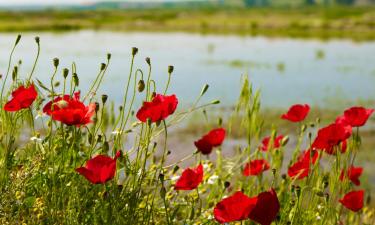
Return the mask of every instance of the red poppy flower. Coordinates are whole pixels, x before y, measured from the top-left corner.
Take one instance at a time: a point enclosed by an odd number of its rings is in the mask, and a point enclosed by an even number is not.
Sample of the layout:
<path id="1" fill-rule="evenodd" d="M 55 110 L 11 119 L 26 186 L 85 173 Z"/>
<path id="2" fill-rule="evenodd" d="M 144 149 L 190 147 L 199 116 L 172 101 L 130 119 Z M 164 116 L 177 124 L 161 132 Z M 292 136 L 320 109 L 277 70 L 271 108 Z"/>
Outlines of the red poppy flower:
<path id="1" fill-rule="evenodd" d="M 299 122 L 305 119 L 308 114 L 310 110 L 310 106 L 306 104 L 302 105 L 303 104 L 297 104 L 290 107 L 287 113 L 284 114 L 280 117 L 283 119 L 288 120 L 292 122 Z"/>
<path id="2" fill-rule="evenodd" d="M 316 163 L 319 157 L 319 153 L 316 151 L 314 149 L 312 154 L 311 151 L 312 150 L 308 150 L 304 152 L 298 157 L 298 161 L 296 162 L 288 168 L 288 176 L 292 178 L 301 179 L 302 179 L 308 176 L 310 171 L 310 165 Z"/>
<path id="3" fill-rule="evenodd" d="M 270 143 L 270 141 L 271 137 L 266 137 L 262 140 L 262 144 L 261 149 L 263 151 L 268 151 L 269 148 L 271 148 Z M 280 148 L 281 144 L 281 142 L 284 137 L 283 135 L 278 135 L 280 136 L 277 136 L 274 140 L 272 147 L 273 148 L 275 149 Z"/>
<path id="4" fill-rule="evenodd" d="M 357 191 L 352 191 L 346 194 L 343 198 L 338 201 L 347 208 L 355 212 L 356 212 L 363 208 L 364 202 L 363 203 L 364 194 L 364 190 L 361 190 Z"/>
<path id="5" fill-rule="evenodd" d="M 37 97 L 37 92 L 34 86 L 34 84 L 31 84 L 30 86 L 26 88 L 22 85 L 12 92 L 12 99 L 5 104 L 4 106 L 4 110 L 10 112 L 18 111 L 22 109 L 28 108 L 34 101 Z"/>
<path id="6" fill-rule="evenodd" d="M 215 206 L 214 211 L 214 216 L 216 220 L 220 223 L 227 223 L 235 221 L 239 221 L 244 220 L 248 218 L 250 213 L 253 209 L 255 206 L 257 202 L 257 198 L 250 198 L 246 195 L 244 194 L 240 191 L 238 191 L 231 196 L 223 199 Z"/>
<path id="7" fill-rule="evenodd" d="M 374 111 L 374 109 L 367 109 L 363 107 L 352 107 L 344 111 L 344 117 L 347 123 L 353 127 L 359 127 L 363 126 Z"/>
<path id="8" fill-rule="evenodd" d="M 185 169 L 180 177 L 177 181 L 174 188 L 176 190 L 192 190 L 198 187 L 198 185 L 202 182 L 203 178 L 203 167 L 201 163 L 198 167 L 191 169 L 189 168 Z"/>
<path id="9" fill-rule="evenodd" d="M 211 153 L 213 147 L 217 147 L 221 145 L 225 138 L 226 131 L 222 128 L 218 128 L 212 130 L 197 141 L 194 142 L 194 143 L 197 148 L 201 153 L 206 155 Z"/>
<path id="10" fill-rule="evenodd" d="M 246 176 L 256 176 L 260 174 L 264 171 L 268 170 L 270 167 L 269 163 L 266 160 L 262 159 L 256 159 L 258 160 L 253 160 L 248 163 L 245 165 L 245 169 L 243 171 L 243 175 Z"/>
<path id="11" fill-rule="evenodd" d="M 74 125 L 78 126 L 82 125 L 86 125 L 91 122 L 91 117 L 94 115 L 96 107 L 94 103 L 90 103 L 87 107 L 79 100 L 80 93 L 76 92 L 73 98 L 68 95 L 64 95 L 63 97 L 58 97 L 51 101 L 46 104 L 43 109 L 43 112 L 51 116 L 53 120 L 59 121 L 69 126 Z"/>
<path id="12" fill-rule="evenodd" d="M 117 158 L 121 156 L 121 151 L 118 151 L 113 159 L 110 157 L 103 155 L 98 155 L 91 159 L 86 162 L 86 166 L 77 168 L 76 171 L 83 176 L 89 181 L 94 184 L 103 184 L 110 180 L 114 177 L 116 169 L 116 162 Z"/>
<path id="13" fill-rule="evenodd" d="M 156 94 L 153 98 L 151 102 L 144 102 L 142 107 L 137 112 L 136 116 L 140 121 L 145 122 L 149 119 L 153 122 L 157 122 L 166 119 L 167 117 L 175 112 L 178 102 L 178 100 L 175 95 L 165 96 L 167 95 Z"/>
<path id="14" fill-rule="evenodd" d="M 313 148 L 315 148 L 323 150 L 329 154 L 335 154 L 334 147 L 338 145 L 342 142 L 349 138 L 352 132 L 350 127 L 346 126 L 341 123 L 334 123 L 326 127 L 322 128 L 318 131 L 318 134 L 312 145 Z"/>
<path id="15" fill-rule="evenodd" d="M 356 167 L 352 166 L 347 169 L 346 174 L 345 174 L 343 169 L 340 175 L 340 180 L 343 181 L 345 176 L 346 177 L 349 178 L 354 184 L 358 186 L 360 185 L 360 181 L 359 178 L 361 175 L 363 171 L 363 168 L 361 167 Z"/>
<path id="16" fill-rule="evenodd" d="M 257 201 L 255 206 L 251 211 L 249 215 L 250 219 L 257 222 L 262 225 L 269 225 L 275 220 L 278 213 L 280 209 L 280 206 L 276 192 L 272 189 L 269 191 L 263 192 L 259 194 L 256 198 L 257 198 Z"/>

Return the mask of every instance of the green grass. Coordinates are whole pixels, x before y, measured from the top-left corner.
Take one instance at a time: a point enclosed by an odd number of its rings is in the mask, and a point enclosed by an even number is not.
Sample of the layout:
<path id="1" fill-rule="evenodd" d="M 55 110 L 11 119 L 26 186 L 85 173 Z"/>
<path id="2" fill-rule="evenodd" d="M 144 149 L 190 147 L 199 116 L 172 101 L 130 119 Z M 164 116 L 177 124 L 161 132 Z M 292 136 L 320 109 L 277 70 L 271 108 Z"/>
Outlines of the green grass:
<path id="1" fill-rule="evenodd" d="M 0 31 L 65 31 L 81 29 L 100 29 L 130 31 L 145 31 L 150 32 L 154 31 L 171 32 L 179 31 L 187 32 L 221 34 L 262 35 L 276 37 L 318 38 L 322 39 L 335 38 L 348 38 L 356 40 L 375 40 L 375 7 L 344 7 L 334 6 L 336 7 L 269 8 L 254 8 L 250 9 L 238 8 L 231 8 L 171 9 L 114 10 L 80 11 L 52 11 L 30 12 L 0 12 Z"/>

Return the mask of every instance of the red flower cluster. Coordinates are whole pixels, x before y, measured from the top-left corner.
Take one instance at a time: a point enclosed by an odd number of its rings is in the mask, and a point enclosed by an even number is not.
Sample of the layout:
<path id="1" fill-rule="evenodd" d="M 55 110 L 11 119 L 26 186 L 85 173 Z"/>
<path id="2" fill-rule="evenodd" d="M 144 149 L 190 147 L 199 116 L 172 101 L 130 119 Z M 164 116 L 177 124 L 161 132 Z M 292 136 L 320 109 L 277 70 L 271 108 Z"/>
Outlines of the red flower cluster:
<path id="1" fill-rule="evenodd" d="M 281 142 L 284 137 L 283 135 L 280 135 L 276 137 L 273 142 L 272 147 L 271 146 L 270 142 L 271 138 L 270 136 L 266 137 L 262 140 L 262 144 L 261 149 L 263 151 L 267 151 L 271 148 L 272 148 L 276 149 L 281 147 Z"/>
<path id="2" fill-rule="evenodd" d="M 206 155 L 210 154 L 213 148 L 216 147 L 220 146 L 223 142 L 224 141 L 226 132 L 225 129 L 221 128 L 217 128 L 212 130 L 197 141 L 194 142 L 194 143 L 198 150 L 199 151 L 203 154 Z"/>
<path id="3" fill-rule="evenodd" d="M 174 113 L 176 109 L 178 104 L 178 100 L 175 95 L 168 96 L 159 94 L 156 94 L 153 98 L 151 102 L 144 102 L 142 107 L 137 112 L 136 116 L 140 121 L 145 122 L 149 119 L 153 122 L 157 122 L 165 119 L 170 115 Z"/>
<path id="4" fill-rule="evenodd" d="M 33 83 L 30 86 L 26 88 L 22 85 L 12 92 L 12 99 L 5 104 L 4 106 L 4 110 L 10 112 L 19 111 L 19 110 L 27 108 L 34 102 L 38 95 Z"/>
<path id="5" fill-rule="evenodd" d="M 351 127 L 346 126 L 342 123 L 336 122 L 326 127 L 322 128 L 318 131 L 318 134 L 314 141 L 312 145 L 313 148 L 320 149 L 324 151 L 329 154 L 335 154 L 335 150 L 334 147 L 339 145 L 339 144 L 343 142 L 350 137 L 352 131 Z"/>
<path id="6" fill-rule="evenodd" d="M 343 198 L 338 201 L 347 208 L 355 212 L 356 212 L 362 209 L 364 204 L 364 200 L 363 202 L 364 196 L 364 190 L 361 190 L 357 191 L 352 191 L 346 194 Z"/>
<path id="7" fill-rule="evenodd" d="M 116 161 L 121 155 L 121 151 L 118 151 L 113 159 L 110 157 L 103 155 L 98 155 L 91 159 L 86 162 L 86 166 L 77 168 L 76 171 L 83 176 L 89 181 L 94 184 L 103 184 L 110 180 L 114 177 L 116 169 Z"/>
<path id="8" fill-rule="evenodd" d="M 292 166 L 291 165 L 288 169 L 288 176 L 292 178 L 301 179 L 305 178 L 309 175 L 310 169 L 311 164 L 315 164 L 317 161 L 319 157 L 319 153 L 317 151 L 313 150 L 308 150 L 304 152 L 298 157 L 297 163 L 296 161 Z"/>
<path id="9" fill-rule="evenodd" d="M 90 103 L 87 107 L 79 100 L 80 96 L 80 92 L 76 92 L 73 98 L 69 95 L 65 95 L 62 97 L 58 97 L 51 101 L 46 104 L 43 109 L 43 112 L 52 117 L 53 120 L 59 121 L 69 126 L 75 125 L 76 126 L 86 125 L 91 122 L 91 117 L 94 115 L 96 107 L 94 103 Z"/>
<path id="10" fill-rule="evenodd" d="M 359 178 L 361 175 L 363 171 L 363 168 L 361 167 L 356 167 L 352 166 L 347 169 L 346 174 L 343 169 L 339 177 L 342 182 L 345 179 L 343 178 L 347 178 L 352 181 L 355 185 L 359 186 L 360 185 L 360 181 Z"/>
<path id="11" fill-rule="evenodd" d="M 272 189 L 269 191 L 263 192 L 256 196 L 251 198 L 239 191 L 235 193 L 231 196 L 224 199 L 218 203 L 214 209 L 214 216 L 216 220 L 220 223 L 226 223 L 248 219 L 248 218 L 262 225 L 267 225 L 271 224 L 276 217 L 280 209 L 280 205 L 275 191 Z"/>
<path id="12" fill-rule="evenodd" d="M 303 104 L 297 104 L 290 107 L 287 113 L 284 114 L 280 117 L 283 119 L 288 120 L 292 122 L 299 122 L 305 119 L 308 114 L 310 110 L 310 106 L 306 104 L 302 105 Z"/>
<path id="13" fill-rule="evenodd" d="M 203 167 L 201 163 L 198 167 L 192 169 L 190 168 L 185 169 L 180 177 L 177 181 L 174 187 L 175 190 L 192 190 L 198 187 L 198 185 L 202 182 L 203 178 Z"/>
<path id="14" fill-rule="evenodd" d="M 262 159 L 256 159 L 258 160 L 253 160 L 246 164 L 244 169 L 243 171 L 243 175 L 246 176 L 256 176 L 269 169 L 270 167 L 269 163 L 266 160 Z"/>

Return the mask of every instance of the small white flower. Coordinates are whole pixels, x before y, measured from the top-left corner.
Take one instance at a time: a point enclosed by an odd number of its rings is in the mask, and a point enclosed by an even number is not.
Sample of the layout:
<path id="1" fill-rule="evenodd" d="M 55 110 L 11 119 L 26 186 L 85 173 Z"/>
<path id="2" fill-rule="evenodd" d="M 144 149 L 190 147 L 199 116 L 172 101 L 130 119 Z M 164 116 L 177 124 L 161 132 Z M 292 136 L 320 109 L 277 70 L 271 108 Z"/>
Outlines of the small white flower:
<path id="1" fill-rule="evenodd" d="M 319 204 L 317 207 L 319 210 L 323 208 L 322 205 Z"/>
<path id="2" fill-rule="evenodd" d="M 34 136 L 29 139 L 32 141 L 36 142 L 40 142 L 43 140 L 41 138 Z"/>
<path id="3" fill-rule="evenodd" d="M 317 220 L 321 220 L 321 217 L 319 216 L 316 217 Z"/>
<path id="4" fill-rule="evenodd" d="M 181 177 L 177 175 L 172 177 L 171 178 L 172 181 L 176 181 Z"/>
<path id="5" fill-rule="evenodd" d="M 122 133 L 123 132 L 119 129 L 116 129 L 110 133 L 114 134 L 112 135 L 118 135 Z"/>
<path id="6" fill-rule="evenodd" d="M 209 184 L 214 184 L 219 177 L 220 176 L 215 175 L 211 175 L 213 176 L 210 176 L 207 182 Z"/>

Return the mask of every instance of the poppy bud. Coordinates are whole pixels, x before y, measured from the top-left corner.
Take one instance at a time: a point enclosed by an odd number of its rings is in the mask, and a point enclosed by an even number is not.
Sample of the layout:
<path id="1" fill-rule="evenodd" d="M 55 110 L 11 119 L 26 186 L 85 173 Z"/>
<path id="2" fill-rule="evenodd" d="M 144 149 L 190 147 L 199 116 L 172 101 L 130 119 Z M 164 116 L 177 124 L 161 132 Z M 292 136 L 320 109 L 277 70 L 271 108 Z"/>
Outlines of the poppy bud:
<path id="1" fill-rule="evenodd" d="M 109 61 L 111 58 L 111 53 L 107 53 L 107 60 Z"/>
<path id="2" fill-rule="evenodd" d="M 73 75 L 73 81 L 75 86 L 79 86 L 79 79 L 77 74 L 75 72 Z"/>
<path id="3" fill-rule="evenodd" d="M 148 65 L 151 66 L 151 61 L 149 57 L 146 57 L 145 60 Z"/>
<path id="4" fill-rule="evenodd" d="M 323 183 L 323 187 L 326 188 L 328 187 L 329 183 L 326 179 Z"/>
<path id="5" fill-rule="evenodd" d="M 18 63 L 20 65 L 22 65 L 22 60 L 19 60 Z"/>
<path id="6" fill-rule="evenodd" d="M 102 96 L 102 100 L 103 106 L 105 104 L 108 98 L 108 96 L 104 94 Z"/>
<path id="7" fill-rule="evenodd" d="M 284 146 L 288 143 L 289 139 L 289 138 L 290 137 L 286 136 L 282 138 L 284 139 L 281 140 L 281 145 Z"/>
<path id="8" fill-rule="evenodd" d="M 59 64 L 59 59 L 58 58 L 54 58 L 53 60 L 53 64 L 55 68 L 57 68 Z"/>
<path id="9" fill-rule="evenodd" d="M 316 125 L 312 122 L 308 125 L 310 125 L 310 127 L 314 128 L 315 126 Z"/>
<path id="10" fill-rule="evenodd" d="M 215 100 L 210 103 L 212 104 L 220 104 L 220 100 Z"/>
<path id="11" fill-rule="evenodd" d="M 145 88 L 145 82 L 143 80 L 139 80 L 138 83 L 138 90 L 139 92 L 143 92 L 143 91 Z"/>
<path id="12" fill-rule="evenodd" d="M 169 151 L 168 149 L 167 155 L 170 155 L 171 153 L 170 149 Z"/>
<path id="13" fill-rule="evenodd" d="M 119 111 L 122 112 L 123 110 L 123 106 L 119 106 Z"/>
<path id="14" fill-rule="evenodd" d="M 225 181 L 224 184 L 225 189 L 229 188 L 231 184 L 230 183 L 229 181 Z"/>
<path id="15" fill-rule="evenodd" d="M 173 73 L 174 70 L 174 66 L 170 65 L 168 67 L 168 72 L 169 74 Z"/>
<path id="16" fill-rule="evenodd" d="M 134 47 L 132 49 L 132 56 L 134 57 L 138 52 L 138 48 Z"/>
<path id="17" fill-rule="evenodd" d="M 58 87 L 60 84 L 60 82 L 58 81 L 54 83 L 54 87 Z"/>
<path id="18" fill-rule="evenodd" d="M 18 67 L 16 66 L 15 66 L 12 73 L 12 79 L 14 82 L 17 78 L 18 71 Z"/>
<path id="19" fill-rule="evenodd" d="M 299 198 L 301 194 L 301 187 L 299 186 L 298 185 L 295 189 L 297 197 Z"/>
<path id="20" fill-rule="evenodd" d="M 282 179 L 286 180 L 287 177 L 286 174 L 282 174 L 281 178 L 282 176 Z"/>
<path id="21" fill-rule="evenodd" d="M 39 45 L 40 41 L 40 39 L 37 35 L 35 38 L 36 43 Z"/>
<path id="22" fill-rule="evenodd" d="M 16 39 L 15 44 L 16 46 L 19 42 L 21 38 L 21 35 L 19 33 Z"/>
<path id="23" fill-rule="evenodd" d="M 208 89 L 209 87 L 209 85 L 208 84 L 204 84 L 206 85 L 202 88 L 201 95 L 204 95 Z"/>
<path id="24" fill-rule="evenodd" d="M 97 102 L 95 102 L 95 112 L 98 112 L 100 107 L 100 104 Z"/>
<path id="25" fill-rule="evenodd" d="M 98 134 L 100 135 L 97 135 L 97 142 L 101 142 L 102 138 L 102 135 Z"/>
<path id="26" fill-rule="evenodd" d="M 164 174 L 160 173 L 159 175 L 159 179 L 163 184 L 164 180 Z"/>
<path id="27" fill-rule="evenodd" d="M 221 126 L 222 126 L 223 120 L 220 116 L 218 119 L 218 125 Z"/>
<path id="28" fill-rule="evenodd" d="M 69 73 L 69 69 L 65 68 L 63 70 L 63 75 L 64 79 L 66 79 Z"/>
<path id="29" fill-rule="evenodd" d="M 313 138 L 312 137 L 312 133 L 310 131 L 308 134 L 309 139 Z"/>
<path id="30" fill-rule="evenodd" d="M 173 174 L 177 172 L 179 170 L 179 166 L 177 165 L 176 165 L 173 170 Z"/>
<path id="31" fill-rule="evenodd" d="M 101 63 L 100 69 L 101 71 L 105 70 L 106 66 L 106 64 L 105 63 Z"/>

